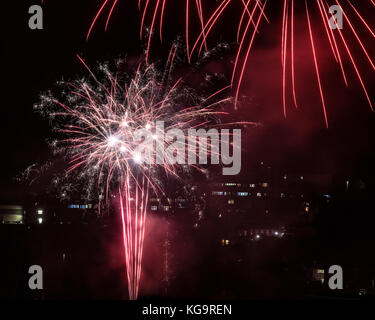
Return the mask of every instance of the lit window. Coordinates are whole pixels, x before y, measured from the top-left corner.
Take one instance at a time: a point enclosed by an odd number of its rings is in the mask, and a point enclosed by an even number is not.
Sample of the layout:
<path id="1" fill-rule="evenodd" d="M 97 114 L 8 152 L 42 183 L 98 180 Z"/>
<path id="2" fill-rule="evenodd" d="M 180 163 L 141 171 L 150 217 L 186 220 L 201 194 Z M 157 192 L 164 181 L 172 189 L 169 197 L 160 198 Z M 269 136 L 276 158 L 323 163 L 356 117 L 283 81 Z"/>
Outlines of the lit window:
<path id="1" fill-rule="evenodd" d="M 164 211 L 169 211 L 170 207 L 168 206 L 164 206 Z"/>
<path id="2" fill-rule="evenodd" d="M 237 195 L 240 196 L 248 196 L 249 195 L 248 192 L 237 192 Z"/>
<path id="3" fill-rule="evenodd" d="M 68 205 L 68 208 L 73 209 L 78 209 L 79 207 L 80 206 L 75 204 L 72 204 Z"/>
<path id="4" fill-rule="evenodd" d="M 234 200 L 233 199 L 229 199 L 228 202 L 228 204 L 234 204 Z"/>
<path id="5" fill-rule="evenodd" d="M 262 195 L 259 191 L 257 194 L 257 197 L 261 197 Z"/>
<path id="6" fill-rule="evenodd" d="M 43 218 L 39 217 L 38 219 L 38 223 L 41 224 L 43 222 Z"/>
<path id="7" fill-rule="evenodd" d="M 266 182 L 265 182 L 260 185 L 264 188 L 266 188 L 270 185 Z"/>
<path id="8" fill-rule="evenodd" d="M 212 195 L 222 196 L 224 193 L 221 191 L 214 191 L 213 190 Z"/>
<path id="9" fill-rule="evenodd" d="M 39 209 L 38 211 L 37 209 L 37 214 L 40 215 L 44 214 L 43 213 L 43 210 Z"/>
<path id="10" fill-rule="evenodd" d="M 255 188 L 255 184 L 249 184 L 249 187 L 254 188 Z"/>
<path id="11" fill-rule="evenodd" d="M 158 207 L 157 205 L 152 205 L 151 208 L 152 211 L 157 211 Z"/>
<path id="12" fill-rule="evenodd" d="M 314 279 L 317 281 L 321 281 L 319 282 L 324 283 L 324 275 L 325 273 L 324 269 L 315 269 L 314 272 Z"/>
<path id="13" fill-rule="evenodd" d="M 281 198 L 285 198 L 285 194 L 283 193 L 281 193 L 280 196 Z"/>
<path id="14" fill-rule="evenodd" d="M 235 186 L 238 184 L 234 183 L 225 183 L 226 186 Z"/>
<path id="15" fill-rule="evenodd" d="M 230 244 L 230 241 L 229 240 L 225 240 L 225 244 L 228 245 Z"/>

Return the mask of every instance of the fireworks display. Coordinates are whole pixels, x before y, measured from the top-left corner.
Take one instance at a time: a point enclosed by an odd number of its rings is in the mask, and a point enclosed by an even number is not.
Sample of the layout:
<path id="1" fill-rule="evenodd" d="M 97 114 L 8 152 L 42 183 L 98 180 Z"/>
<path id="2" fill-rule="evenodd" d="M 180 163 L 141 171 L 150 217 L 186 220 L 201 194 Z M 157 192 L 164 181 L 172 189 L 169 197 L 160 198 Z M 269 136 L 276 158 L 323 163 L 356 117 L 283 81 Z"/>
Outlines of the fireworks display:
<path id="1" fill-rule="evenodd" d="M 310 44 L 311 49 L 313 73 L 315 73 L 322 107 L 324 121 L 328 128 L 328 119 L 325 94 L 323 87 L 320 65 L 322 61 L 320 49 L 328 43 L 334 60 L 338 65 L 346 86 L 349 86 L 348 71 L 344 61 L 348 59 L 370 107 L 373 112 L 373 104 L 366 85 L 366 80 L 357 62 L 362 56 L 355 56 L 361 54 L 367 60 L 373 72 L 375 68 L 373 59 L 366 45 L 366 41 L 373 41 L 375 34 L 365 16 L 360 11 L 359 7 L 374 11 L 375 3 L 371 0 L 366 1 L 361 5 L 349 0 L 335 0 L 333 4 L 338 6 L 342 10 L 344 31 L 330 12 L 331 4 L 324 0 L 305 1 L 289 0 L 272 1 L 262 0 L 225 0 L 217 1 L 210 6 L 205 5 L 201 0 L 187 0 L 180 2 L 185 11 L 185 35 L 187 59 L 190 63 L 195 53 L 199 56 L 207 47 L 208 38 L 222 21 L 224 26 L 226 21 L 225 12 L 235 6 L 237 13 L 237 28 L 233 28 L 233 34 L 238 44 L 230 83 L 235 92 L 235 109 L 238 103 L 240 90 L 246 68 L 256 35 L 261 34 L 260 25 L 263 20 L 272 23 L 267 14 L 267 10 L 273 10 L 274 6 L 279 6 L 279 28 L 281 35 L 280 45 L 281 49 L 282 87 L 282 99 L 283 113 L 286 118 L 287 113 L 288 97 L 287 90 L 290 84 L 293 103 L 297 108 L 296 75 L 296 70 L 300 66 L 296 62 L 296 51 L 300 46 L 295 39 L 296 27 L 296 17 L 303 17 L 306 29 L 304 36 Z M 168 0 L 138 0 L 138 6 L 142 13 L 140 33 L 141 39 L 147 21 L 149 26 L 146 59 L 149 57 L 151 38 L 156 33 L 162 39 L 164 21 L 165 11 L 168 6 Z M 96 15 L 87 34 L 88 39 L 98 18 L 108 6 L 105 29 L 119 0 L 105 0 Z M 198 35 L 192 36 L 192 24 L 198 21 L 200 30 Z M 354 38 L 356 47 L 349 45 L 349 39 Z M 157 22 L 159 29 L 157 33 Z M 326 36 L 320 37 L 322 33 Z"/>
<path id="2" fill-rule="evenodd" d="M 159 194 L 164 192 L 161 186 L 163 179 L 179 178 L 192 169 L 201 170 L 198 161 L 176 161 L 176 149 L 186 148 L 189 159 L 199 157 L 202 152 L 218 156 L 219 150 L 214 147 L 216 141 L 212 138 L 203 146 L 196 147 L 197 141 L 195 136 L 186 135 L 186 139 L 174 141 L 169 134 L 163 132 L 187 132 L 188 130 L 218 126 L 217 117 L 225 112 L 216 110 L 217 105 L 230 99 L 219 100 L 215 98 L 222 90 L 212 94 L 207 98 L 202 98 L 184 85 L 181 78 L 176 81 L 162 80 L 170 77 L 164 73 L 159 73 L 154 66 L 141 64 L 133 76 L 110 72 L 108 66 L 100 65 L 100 72 L 103 76 L 99 77 L 90 70 L 91 78 L 68 82 L 61 82 L 58 88 L 62 87 L 58 94 L 49 93 L 41 96 L 41 102 L 35 105 L 36 109 L 50 118 L 55 129 L 61 138 L 53 143 L 56 152 L 68 155 L 70 165 L 67 170 L 75 179 L 82 178 L 85 182 L 85 188 L 89 189 L 95 186 L 104 193 L 107 200 L 116 193 L 119 199 L 122 222 L 125 260 L 127 268 L 128 289 L 130 300 L 138 297 L 141 272 L 142 252 L 145 233 L 145 222 L 150 193 Z M 226 138 L 221 137 L 221 143 L 226 143 L 228 149 L 230 144 L 229 131 Z M 84 61 L 79 57 L 82 63 L 87 67 Z"/>

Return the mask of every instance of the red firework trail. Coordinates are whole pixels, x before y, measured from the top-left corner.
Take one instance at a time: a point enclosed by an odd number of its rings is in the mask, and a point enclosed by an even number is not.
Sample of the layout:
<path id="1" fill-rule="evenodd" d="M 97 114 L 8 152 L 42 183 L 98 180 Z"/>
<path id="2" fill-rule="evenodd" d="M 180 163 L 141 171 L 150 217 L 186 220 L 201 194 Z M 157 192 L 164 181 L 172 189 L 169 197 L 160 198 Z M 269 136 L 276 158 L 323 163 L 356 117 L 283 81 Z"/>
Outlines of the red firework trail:
<path id="1" fill-rule="evenodd" d="M 137 299 L 139 292 L 139 286 L 142 268 L 143 247 L 145 232 L 145 227 L 149 190 L 149 183 L 142 179 L 139 185 L 135 185 L 135 192 L 131 189 L 131 185 L 128 178 L 124 183 L 122 187 L 119 188 L 118 192 L 120 199 L 120 208 L 122 224 L 124 249 L 124 253 L 127 269 L 128 291 L 130 300 L 134 300 Z M 135 194 L 135 198 L 131 197 Z"/>
<path id="2" fill-rule="evenodd" d="M 322 41 L 328 43 L 334 59 L 337 63 L 345 84 L 348 86 L 347 70 L 345 69 L 344 58 L 349 60 L 371 109 L 373 112 L 373 104 L 367 89 L 366 82 L 358 64 L 358 57 L 353 53 L 356 48 L 349 45 L 348 36 L 354 36 L 357 44 L 374 72 L 375 68 L 374 59 L 369 52 L 360 34 L 362 34 L 361 25 L 374 39 L 375 33 L 368 21 L 359 10 L 359 5 L 350 0 L 335 0 L 335 4 L 341 7 L 345 26 L 348 31 L 337 28 L 331 29 L 330 20 L 338 27 L 337 23 L 329 12 L 330 7 L 326 0 L 299 1 L 295 0 L 283 0 L 268 2 L 264 0 L 220 0 L 211 11 L 206 7 L 202 7 L 202 0 L 181 0 L 185 13 L 185 35 L 187 58 L 190 63 L 195 52 L 199 56 L 203 49 L 207 51 L 207 41 L 214 28 L 222 22 L 225 26 L 225 19 L 224 14 L 231 6 L 240 4 L 242 8 L 239 12 L 235 31 L 238 47 L 232 74 L 231 85 L 235 91 L 235 108 L 236 108 L 243 78 L 254 42 L 256 34 L 260 33 L 260 25 L 263 19 L 269 22 L 266 13 L 267 9 L 275 4 L 282 4 L 281 16 L 281 57 L 282 79 L 282 97 L 283 113 L 286 118 L 288 105 L 287 92 L 290 81 L 293 103 L 297 107 L 296 71 L 299 67 L 296 63 L 296 44 L 295 37 L 297 5 L 304 2 L 304 12 L 298 12 L 305 17 L 307 29 L 306 37 L 310 43 L 313 63 L 325 123 L 328 128 L 328 119 L 323 82 L 320 67 L 322 54 L 319 49 L 323 45 Z M 138 7 L 142 12 L 140 35 L 141 39 L 146 25 L 147 17 L 151 17 L 148 34 L 146 56 L 147 61 L 149 57 L 151 42 L 158 20 L 159 26 L 159 36 L 161 40 L 164 21 L 164 15 L 168 2 L 167 0 L 138 0 Z M 106 27 L 118 0 L 105 0 L 95 16 L 87 34 L 88 38 L 97 19 L 105 7 L 111 5 L 107 18 Z M 200 32 L 196 37 L 191 35 L 192 15 L 198 17 Z M 366 0 L 370 10 L 374 10 L 375 2 L 371 0 Z M 318 36 L 318 29 L 323 25 L 325 37 Z"/>
<path id="3" fill-rule="evenodd" d="M 329 46 L 333 56 L 339 67 L 343 77 L 344 82 L 348 87 L 348 80 L 343 62 L 343 56 L 346 54 L 349 59 L 359 81 L 370 108 L 373 112 L 373 104 L 370 97 L 364 80 L 356 60 L 348 43 L 347 37 L 344 35 L 344 31 L 339 28 L 338 22 L 329 15 L 329 11 L 330 7 L 326 0 L 316 0 L 309 3 L 305 0 L 305 12 L 315 71 L 325 123 L 328 128 L 328 120 L 325 97 L 319 65 L 319 52 L 316 38 L 314 35 L 314 28 L 311 16 L 311 10 L 315 9 L 321 19 Z M 294 36 L 295 29 L 294 22 L 295 0 L 284 0 L 282 36 L 282 50 L 281 50 L 283 74 L 283 108 L 285 118 L 287 103 L 286 99 L 287 81 L 286 77 L 288 48 L 288 43 L 290 40 L 290 59 L 291 77 L 293 98 L 295 106 L 297 107 L 296 91 L 295 84 L 295 53 Z M 344 19 L 343 23 L 348 26 L 352 34 L 355 38 L 360 48 L 373 70 L 375 70 L 373 61 L 349 16 L 346 9 L 351 9 L 366 29 L 374 38 L 374 33 L 369 25 L 363 17 L 350 1 L 342 1 L 336 0 L 336 4 L 342 9 Z M 329 21 L 333 22 L 336 28 L 332 28 Z M 343 45 L 345 50 L 341 49 Z M 342 5 L 346 2 L 346 6 Z"/>

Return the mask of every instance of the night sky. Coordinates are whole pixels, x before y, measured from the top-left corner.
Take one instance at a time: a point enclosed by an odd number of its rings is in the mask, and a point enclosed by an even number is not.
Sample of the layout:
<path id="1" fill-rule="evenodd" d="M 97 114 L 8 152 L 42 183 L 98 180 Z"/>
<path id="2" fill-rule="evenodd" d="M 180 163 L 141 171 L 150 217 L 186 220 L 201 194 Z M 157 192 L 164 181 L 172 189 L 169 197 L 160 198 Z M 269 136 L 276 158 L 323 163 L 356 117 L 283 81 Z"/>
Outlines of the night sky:
<path id="1" fill-rule="evenodd" d="M 354 72 L 348 61 L 344 61 L 348 74 L 350 88 L 346 89 L 326 43 L 324 31 L 316 20 L 315 41 L 321 44 L 319 49 L 323 86 L 327 100 L 329 129 L 325 128 L 308 39 L 306 35 L 306 21 L 297 12 L 297 25 L 301 26 L 297 31 L 296 68 L 297 96 L 300 106 L 296 110 L 292 104 L 288 103 L 287 118 L 283 118 L 282 103 L 280 51 L 280 8 L 276 4 L 269 13 L 272 23 L 263 22 L 247 67 L 241 92 L 241 107 L 234 114 L 236 118 L 262 122 L 262 127 L 248 130 L 243 146 L 246 153 L 242 163 L 264 159 L 276 165 L 307 172 L 327 172 L 335 174 L 359 175 L 367 179 L 373 175 L 375 117 L 367 103 Z M 84 0 L 76 1 L 68 0 L 64 1 L 46 0 L 44 6 L 44 30 L 32 30 L 28 28 L 28 8 L 38 1 L 7 1 L 2 10 L 3 17 L 2 56 L 3 79 L 2 92 L 2 149 L 0 180 L 3 185 L 33 162 L 43 163 L 48 157 L 48 148 L 45 140 L 51 135 L 48 121 L 33 112 L 33 104 L 38 101 L 39 93 L 49 89 L 58 80 L 87 76 L 87 72 L 77 58 L 78 53 L 91 66 L 95 66 L 97 61 L 112 61 L 116 58 L 126 56 L 130 59 L 140 59 L 146 42 L 139 40 L 139 29 L 140 13 L 136 7 L 136 1 L 121 1 L 113 14 L 108 31 L 104 33 L 105 15 L 99 19 L 88 42 L 84 39 L 91 22 L 102 1 Z M 166 12 L 163 44 L 155 37 L 151 53 L 151 60 L 156 61 L 165 58 L 171 42 L 184 32 L 184 10 L 182 2 L 175 1 Z M 202 71 L 221 72 L 230 80 L 235 50 L 233 31 L 235 27 L 231 19 L 234 13 L 229 11 L 213 34 L 209 43 L 215 46 L 215 38 L 233 44 L 233 49 L 203 66 Z M 371 97 L 375 101 L 373 90 L 375 82 L 374 72 L 359 51 L 354 51 Z M 374 56 L 373 39 L 364 31 L 361 35 L 365 39 L 370 55 Z M 373 13 L 364 12 L 371 24 L 374 20 Z M 350 38 L 351 45 L 355 39 Z"/>

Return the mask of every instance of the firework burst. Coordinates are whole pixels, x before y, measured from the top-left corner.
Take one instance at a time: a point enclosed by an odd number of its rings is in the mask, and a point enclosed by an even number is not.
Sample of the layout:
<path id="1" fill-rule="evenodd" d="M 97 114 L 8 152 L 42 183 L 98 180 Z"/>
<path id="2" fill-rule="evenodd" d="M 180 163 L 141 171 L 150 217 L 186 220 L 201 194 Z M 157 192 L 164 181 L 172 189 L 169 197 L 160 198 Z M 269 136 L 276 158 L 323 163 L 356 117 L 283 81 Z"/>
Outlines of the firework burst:
<path id="1" fill-rule="evenodd" d="M 187 148 L 196 145 L 198 137 L 186 135 L 186 139 L 175 141 L 163 132 L 186 132 L 192 129 L 219 126 L 218 117 L 226 112 L 217 111 L 217 105 L 230 99 L 219 100 L 215 98 L 222 90 L 212 94 L 207 98 L 202 98 L 193 90 L 185 86 L 181 78 L 173 82 L 167 73 L 161 73 L 152 65 L 140 64 L 133 76 L 120 76 L 121 72 L 112 73 L 106 65 L 100 65 L 100 78 L 88 69 L 91 75 L 90 79 L 83 79 L 71 82 L 60 82 L 59 94 L 48 93 L 41 96 L 41 102 L 34 106 L 37 110 L 50 118 L 55 130 L 61 138 L 52 144 L 56 152 L 66 154 L 69 160 L 67 171 L 75 180 L 80 178 L 84 180 L 86 189 L 96 186 L 97 190 L 103 190 L 106 199 L 114 194 L 118 196 L 121 216 L 129 295 L 129 299 L 136 299 L 139 292 L 142 256 L 146 216 L 150 192 L 163 194 L 162 183 L 163 179 L 175 178 L 179 179 L 191 170 L 203 170 L 195 160 L 182 165 L 176 161 L 175 147 L 182 147 L 189 151 L 185 156 L 199 158 L 202 152 L 213 155 L 220 151 L 214 148 L 215 141 L 211 138 L 202 149 L 202 144 L 197 148 Z M 159 154 L 161 144 L 164 146 L 161 159 Z M 231 145 L 229 133 L 227 139 L 221 139 Z M 84 61 L 79 57 L 82 63 L 87 67 Z"/>
<path id="2" fill-rule="evenodd" d="M 283 113 L 286 118 L 288 101 L 287 96 L 287 90 L 290 84 L 293 103 L 297 108 L 296 73 L 298 66 L 296 59 L 297 44 L 295 39 L 296 19 L 297 13 L 304 18 L 307 29 L 305 36 L 311 46 L 313 72 L 315 73 L 321 102 L 323 115 L 326 126 L 328 127 L 328 117 L 321 69 L 320 65 L 323 53 L 318 50 L 328 42 L 333 57 L 339 68 L 346 86 L 349 85 L 348 72 L 345 68 L 345 58 L 349 61 L 371 110 L 373 111 L 373 104 L 366 84 L 366 80 L 358 64 L 357 49 L 349 43 L 349 38 L 354 37 L 356 44 L 374 72 L 375 68 L 374 60 L 364 38 L 365 32 L 373 40 L 375 33 L 366 17 L 361 13 L 359 8 L 367 7 L 368 11 L 373 12 L 375 5 L 374 1 L 370 0 L 365 1 L 360 5 L 350 0 L 335 0 L 332 4 L 339 6 L 343 14 L 343 21 L 346 31 L 339 28 L 332 29 L 331 22 L 336 23 L 329 10 L 330 6 L 326 0 L 283 0 L 277 1 L 257 0 L 222 0 L 202 5 L 202 0 L 181 0 L 181 5 L 185 11 L 185 35 L 187 59 L 189 63 L 195 54 L 198 56 L 207 49 L 207 39 L 221 22 L 225 23 L 225 12 L 236 6 L 237 16 L 230 15 L 231 19 L 237 22 L 237 28 L 233 28 L 233 34 L 238 44 L 230 85 L 235 91 L 235 109 L 239 98 L 240 90 L 246 68 L 256 35 L 260 32 L 260 25 L 263 20 L 270 22 L 267 16 L 267 11 L 277 7 L 279 11 L 281 39 L 280 45 L 281 49 L 282 89 L 282 99 Z M 168 5 L 168 0 L 138 0 L 138 6 L 142 13 L 140 34 L 141 38 L 146 25 L 148 25 L 148 42 L 146 54 L 148 60 L 151 38 L 156 32 L 162 38 L 165 12 Z M 97 13 L 87 34 L 88 38 L 99 16 L 105 8 L 111 6 L 108 12 L 106 27 L 115 7 L 119 0 L 105 0 Z M 191 32 L 193 21 L 199 24 L 200 31 L 197 36 L 192 36 Z M 318 37 L 322 32 L 321 27 L 325 36 Z M 160 31 L 155 32 L 158 26 Z"/>

